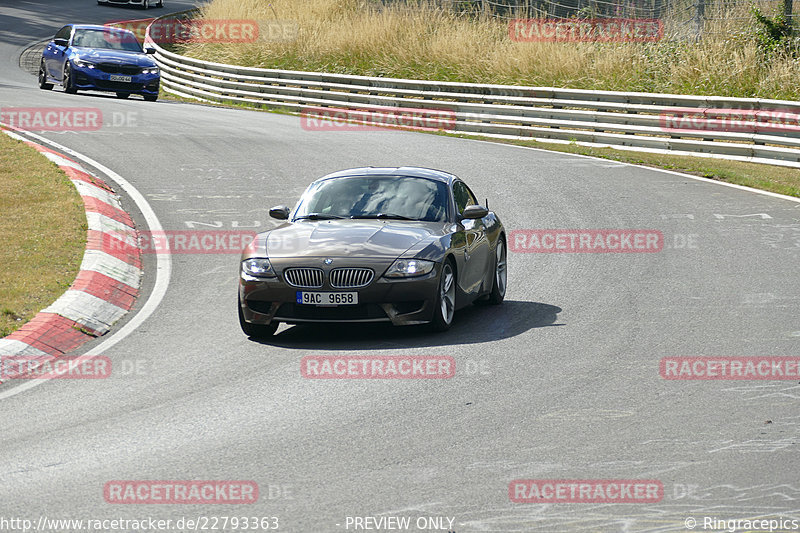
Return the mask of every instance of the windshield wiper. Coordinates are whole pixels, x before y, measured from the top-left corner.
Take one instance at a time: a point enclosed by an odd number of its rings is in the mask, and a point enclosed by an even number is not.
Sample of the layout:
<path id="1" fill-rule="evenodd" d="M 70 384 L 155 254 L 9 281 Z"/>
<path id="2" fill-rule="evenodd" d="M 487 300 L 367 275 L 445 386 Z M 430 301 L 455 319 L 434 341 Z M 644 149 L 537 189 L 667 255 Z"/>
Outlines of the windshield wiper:
<path id="1" fill-rule="evenodd" d="M 337 215 L 318 213 L 311 213 L 304 216 L 296 217 L 295 220 L 299 220 L 306 219 L 315 220 L 338 219 L 343 219 L 347 217 Z"/>
<path id="2" fill-rule="evenodd" d="M 389 213 L 377 213 L 379 214 L 363 215 L 356 215 L 349 217 L 355 219 L 386 219 L 409 220 L 418 220 L 413 218 L 412 218 L 401 215 Z"/>

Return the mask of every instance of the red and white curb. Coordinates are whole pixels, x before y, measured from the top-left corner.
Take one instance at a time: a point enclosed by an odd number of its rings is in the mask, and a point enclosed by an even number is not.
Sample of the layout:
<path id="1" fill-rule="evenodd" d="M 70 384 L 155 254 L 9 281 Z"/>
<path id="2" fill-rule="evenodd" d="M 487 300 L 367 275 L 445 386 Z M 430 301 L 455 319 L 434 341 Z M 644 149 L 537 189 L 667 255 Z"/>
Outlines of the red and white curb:
<path id="1" fill-rule="evenodd" d="M 141 252 L 134 222 L 123 209 L 118 195 L 101 179 L 86 171 L 74 160 L 7 130 L 4 133 L 33 147 L 65 171 L 83 199 L 88 224 L 87 243 L 79 273 L 71 286 L 63 295 L 15 332 L 0 340 L 0 356 L 30 356 L 57 357 L 109 331 L 112 325 L 129 311 L 138 295 L 142 275 Z"/>

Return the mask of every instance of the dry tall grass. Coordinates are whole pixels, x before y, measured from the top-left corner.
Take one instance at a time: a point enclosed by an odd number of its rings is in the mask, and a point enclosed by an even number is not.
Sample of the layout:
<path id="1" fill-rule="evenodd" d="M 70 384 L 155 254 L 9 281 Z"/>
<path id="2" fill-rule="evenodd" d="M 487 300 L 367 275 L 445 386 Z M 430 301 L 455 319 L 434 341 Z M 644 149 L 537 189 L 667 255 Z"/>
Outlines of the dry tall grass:
<path id="1" fill-rule="evenodd" d="M 470 19 L 430 6 L 414 9 L 393 6 L 377 9 L 375 3 L 359 0 L 215 0 L 202 10 L 207 19 L 246 19 L 293 21 L 299 25 L 298 38 L 289 42 L 263 40 L 247 44 L 192 43 L 182 48 L 183 52 L 195 57 L 238 65 L 422 79 L 612 90 L 725 95 L 730 96 L 800 99 L 800 64 L 797 60 L 762 61 L 752 37 L 751 19 L 746 4 L 738 4 L 738 10 L 719 12 L 711 1 L 707 14 L 718 18 L 708 23 L 706 37 L 698 43 L 688 37 L 694 27 L 676 18 L 666 22 L 666 39 L 656 43 L 518 43 L 509 39 L 507 22 L 496 19 Z"/>

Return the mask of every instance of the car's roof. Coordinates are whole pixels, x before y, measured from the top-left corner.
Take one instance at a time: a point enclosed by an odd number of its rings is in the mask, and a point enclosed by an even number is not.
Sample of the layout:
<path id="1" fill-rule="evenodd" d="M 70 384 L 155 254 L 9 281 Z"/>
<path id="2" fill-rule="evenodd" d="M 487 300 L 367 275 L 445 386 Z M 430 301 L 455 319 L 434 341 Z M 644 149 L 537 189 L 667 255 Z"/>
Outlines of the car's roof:
<path id="1" fill-rule="evenodd" d="M 110 31 L 118 31 L 132 33 L 127 29 L 104 25 L 82 24 L 67 24 L 67 26 L 71 26 L 75 29 L 90 29 Z"/>
<path id="2" fill-rule="evenodd" d="M 433 169 L 418 167 L 405 166 L 403 167 L 363 167 L 347 169 L 328 174 L 318 180 L 322 180 L 339 177 L 358 176 L 396 176 L 417 177 L 426 178 L 446 183 L 450 185 L 453 181 L 459 179 L 455 175 L 442 171 Z"/>

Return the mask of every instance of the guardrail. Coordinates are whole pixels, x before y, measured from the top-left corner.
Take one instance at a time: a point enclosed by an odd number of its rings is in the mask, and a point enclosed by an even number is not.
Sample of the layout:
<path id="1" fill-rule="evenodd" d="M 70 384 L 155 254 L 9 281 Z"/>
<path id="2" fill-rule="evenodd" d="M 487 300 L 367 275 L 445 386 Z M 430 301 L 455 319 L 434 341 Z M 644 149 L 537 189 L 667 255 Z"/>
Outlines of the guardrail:
<path id="1" fill-rule="evenodd" d="M 295 111 L 332 109 L 345 111 L 348 121 L 366 123 L 369 113 L 385 114 L 388 107 L 396 114 L 425 112 L 447 113 L 452 117 L 446 129 L 451 132 L 499 138 L 519 138 L 550 142 L 574 142 L 585 145 L 732 159 L 800 168 L 800 102 L 762 99 L 583 90 L 415 80 L 244 67 L 210 62 L 184 56 L 166 50 L 151 39 L 148 26 L 145 44 L 155 48 L 164 90 L 178 96 L 213 102 L 240 102 Z M 732 120 L 740 113 L 749 123 Z M 191 11 L 166 16 L 188 15 Z"/>

